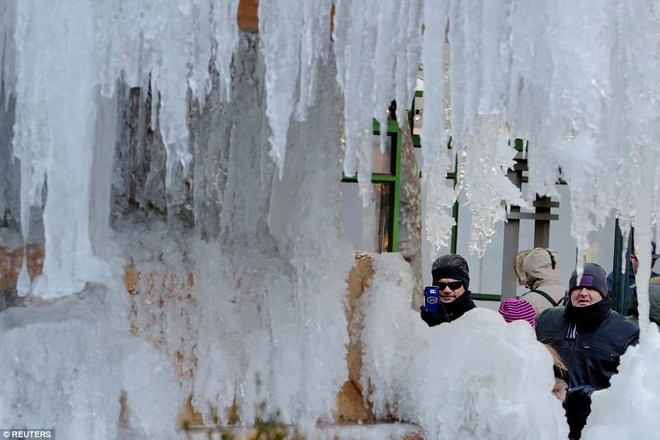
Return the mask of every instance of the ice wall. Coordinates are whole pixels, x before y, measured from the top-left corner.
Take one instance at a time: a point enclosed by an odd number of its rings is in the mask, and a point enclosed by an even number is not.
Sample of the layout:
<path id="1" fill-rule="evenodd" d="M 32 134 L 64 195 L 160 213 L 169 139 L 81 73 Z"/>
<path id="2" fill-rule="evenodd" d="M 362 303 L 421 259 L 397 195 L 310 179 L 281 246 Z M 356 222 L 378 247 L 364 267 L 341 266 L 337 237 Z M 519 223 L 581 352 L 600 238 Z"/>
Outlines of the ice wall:
<path id="1" fill-rule="evenodd" d="M 243 421 L 250 419 L 265 399 L 268 410 L 306 425 L 329 414 L 333 394 L 345 373 L 338 365 L 345 340 L 341 293 L 350 258 L 337 217 L 339 146 L 345 144 L 342 167 L 346 174 L 357 172 L 365 201 L 370 190 L 371 123 L 374 117 L 385 123 L 386 109 L 393 98 L 399 103 L 398 120 L 403 121 L 420 62 L 426 78 L 423 182 L 427 190 L 428 235 L 435 246 L 447 238 L 452 219 L 446 213 L 457 196 L 440 184 L 458 157 L 461 186 L 476 216 L 473 248 L 480 252 L 508 204 L 521 202 L 505 176 L 512 149 L 503 140 L 518 137 L 529 139 L 529 195 L 552 194 L 558 176 L 570 183 L 574 234 L 581 254 L 587 249 L 586 236 L 614 210 L 625 226 L 635 226 L 640 247 L 648 243 L 657 224 L 659 179 L 657 44 L 660 22 L 656 3 L 594 2 L 578 5 L 569 2 L 428 0 L 415 2 L 336 1 L 331 44 L 329 35 L 330 5 L 326 0 L 278 8 L 274 1 L 260 2 L 261 37 L 236 45 L 236 1 L 130 2 L 124 0 L 53 2 L 8 0 L 0 4 L 3 121 L 0 127 L 0 202 L 6 226 L 20 228 L 24 245 L 33 234 L 35 219 L 42 217 L 46 257 L 41 278 L 30 280 L 24 267 L 17 291 L 31 299 L 55 299 L 79 293 L 90 283 L 104 284 L 121 297 L 118 268 L 124 263 L 160 276 L 178 266 L 182 278 L 192 274 L 196 281 L 191 301 L 166 309 L 162 340 L 151 333 L 140 334 L 171 356 L 180 348 L 193 354 L 188 337 L 208 358 L 199 357 L 199 376 L 183 381 L 181 390 L 194 393 L 200 411 L 208 402 L 226 406 L 236 393 L 242 400 Z M 326 364 L 331 366 L 311 389 L 305 380 Z M 649 275 L 650 258 L 645 254 L 639 276 Z M 159 234 L 142 225 L 160 222 L 166 225 Z M 385 398 L 394 386 L 383 376 Z M 57 343 L 68 341 L 56 324 Z M 102 364 L 103 356 L 79 362 Z M 7 344 L 16 348 L 25 341 L 15 338 Z M 640 315 L 649 307 L 641 295 Z M 147 298 L 135 307 L 152 306 Z M 253 61 L 236 61 L 240 53 Z M 451 135 L 453 149 L 444 148 Z M 60 358 L 63 370 L 72 365 Z M 294 392 L 307 396 L 297 402 Z"/>
<path id="2" fill-rule="evenodd" d="M 181 3 L 111 0 L 100 2 L 78 0 L 69 4 L 50 3 L 45 7 L 38 2 L 3 2 L 2 56 L 5 97 L 16 96 L 13 154 L 21 163 L 21 223 L 24 239 L 29 236 L 30 206 L 43 206 L 45 242 L 47 249 L 43 272 L 31 294 L 47 298 L 53 298 L 79 291 L 86 282 L 107 275 L 107 265 L 95 258 L 91 243 L 89 218 L 92 201 L 104 196 L 94 188 L 101 184 L 107 194 L 110 185 L 103 185 L 101 175 L 110 178 L 110 173 L 93 166 L 104 153 L 90 146 L 113 145 L 114 131 L 96 125 L 101 96 L 113 96 L 119 78 L 132 87 L 143 87 L 142 100 L 146 100 L 148 84 L 152 91 L 149 127 L 157 127 L 166 151 L 165 183 L 176 200 L 176 182 L 185 172 L 192 158 L 188 143 L 188 93 L 203 102 L 211 87 L 209 64 L 224 75 L 218 83 L 226 96 L 230 78 L 229 67 L 237 39 L 236 13 L 238 2 L 185 2 Z M 20 294 L 30 292 L 30 282 L 24 269 L 19 287 Z M 108 170 L 112 162 L 105 159 L 102 163 Z M 41 26 L 52 20 L 54 26 Z"/>
<path id="3" fill-rule="evenodd" d="M 603 392 L 597 392 L 593 394 L 592 414 L 583 433 L 583 439 L 622 438 L 654 438 L 657 434 L 656 418 L 650 409 L 654 407 L 658 402 L 660 394 L 660 385 L 654 373 L 655 367 L 660 357 L 660 337 L 656 324 L 651 324 L 646 339 L 642 345 L 630 349 L 622 359 L 618 375 L 613 376 L 610 388 Z"/>
<path id="4" fill-rule="evenodd" d="M 108 292 L 98 288 L 85 291 L 84 298 L 70 297 L 56 303 L 30 307 L 13 307 L 0 314 L 0 339 L 4 348 L 4 354 L 0 359 L 3 374 L 0 380 L 0 425 L 8 427 L 54 427 L 57 436 L 65 438 L 88 438 L 105 439 L 132 438 L 136 439 L 169 438 L 174 430 L 179 398 L 178 389 L 169 361 L 160 356 L 155 349 L 142 340 L 128 334 L 122 321 L 115 320 Z"/>
<path id="5" fill-rule="evenodd" d="M 307 123 L 293 123 L 289 129 L 288 156 L 282 180 L 268 157 L 266 131 L 256 133 L 253 126 L 239 124 L 240 120 L 255 118 L 267 113 L 258 104 L 237 110 L 236 123 L 230 137 L 230 158 L 226 186 L 223 192 L 222 218 L 218 244 L 194 245 L 192 253 L 195 279 L 195 298 L 200 308 L 198 371 L 194 384 L 195 405 L 204 413 L 210 404 L 223 409 L 237 402 L 242 423 L 251 423 L 255 416 L 263 417 L 275 414 L 284 422 L 299 425 L 302 430 L 313 429 L 318 418 L 331 419 L 337 392 L 346 379 L 344 356 L 348 337 L 343 308 L 347 275 L 352 263 L 352 251 L 338 224 L 340 159 L 339 138 L 341 119 L 336 110 L 340 103 L 331 64 L 318 66 L 319 96 L 308 108 Z M 263 82 L 261 58 L 255 50 L 238 56 L 237 69 L 246 69 L 234 83 L 232 103 L 263 103 L 263 89 L 252 86 Z M 279 228 L 277 243 L 268 232 Z M 318 169 L 318 160 L 328 163 L 328 168 Z M 326 227 L 324 234 L 318 235 L 318 228 Z"/>
<path id="6" fill-rule="evenodd" d="M 521 137 L 530 140 L 528 201 L 536 194 L 555 194 L 554 184 L 559 176 L 579 190 L 571 191 L 572 230 L 581 254 L 587 249 L 586 236 L 615 211 L 625 228 L 636 223 L 640 204 L 648 204 L 657 213 L 655 194 L 658 151 L 655 144 L 657 111 L 652 103 L 657 87 L 653 31 L 659 27 L 654 3 L 579 6 L 503 0 L 489 3 L 429 0 L 411 3 L 338 1 L 331 21 L 328 2 L 319 0 L 301 8 L 276 8 L 266 1 L 260 9 L 266 80 L 266 112 L 270 129 L 270 154 L 282 175 L 291 116 L 302 121 L 317 89 L 315 70 L 332 48 L 336 56 L 337 79 L 346 104 L 344 173 L 352 175 L 360 162 L 359 182 L 365 202 L 370 191 L 370 124 L 373 117 L 385 122 L 387 106 L 394 97 L 402 108 L 411 100 L 417 68 L 423 63 L 426 81 L 423 177 L 428 196 L 427 235 L 436 247 L 445 242 L 451 222 L 447 212 L 457 195 L 437 190 L 458 153 L 463 186 L 475 220 L 472 248 L 481 253 L 508 204 L 522 202 L 505 177 L 510 149 L 502 139 Z M 228 70 L 236 42 L 235 20 L 226 19 L 236 12 L 236 2 L 189 1 L 179 6 L 141 2 L 129 5 L 120 0 L 97 3 L 83 0 L 61 12 L 56 4 L 40 9 L 35 2 L 6 2 L 3 6 L 3 82 L 7 97 L 18 94 L 13 152 L 23 164 L 23 234 L 29 235 L 29 206 L 43 204 L 48 247 L 44 275 L 33 293 L 48 297 L 75 291 L 86 278 L 105 269 L 91 251 L 84 212 L 90 209 L 88 197 L 70 204 L 66 185 L 75 178 L 84 196 L 93 158 L 86 146 L 99 137 L 91 121 L 97 111 L 98 94 L 113 95 L 119 76 L 131 87 L 142 86 L 140 111 L 151 115 L 148 126 L 164 140 L 165 181 L 170 211 L 180 200 L 193 154 L 189 146 L 188 94 L 202 105 L 214 83 L 207 64 L 220 73 L 216 85 L 227 98 Z M 36 25 L 41 17 L 59 16 L 61 26 L 47 29 Z M 59 155 L 63 144 L 80 159 L 74 165 Z M 49 174 L 50 198 L 44 198 L 44 177 Z M 640 184 L 651 199 L 636 200 Z M 492 192 L 487 198 L 478 190 L 485 181 Z M 46 51 L 55 62 L 42 62 L 38 51 Z M 74 126 L 83 136 L 66 139 Z M 29 284 L 24 275 L 20 292 L 27 292 Z M 67 22 L 81 23 L 80 30 L 72 31 Z M 450 134 L 454 149 L 444 150 Z M 146 109 L 149 82 L 152 96 Z M 331 22 L 333 45 L 328 43 Z M 406 112 L 397 112 L 400 123 Z M 81 222 L 75 229 L 63 227 Z"/>
<path id="7" fill-rule="evenodd" d="M 274 417 L 305 432 L 314 429 L 318 419 L 331 420 L 336 396 L 347 376 L 344 358 L 348 338 L 344 313 L 347 274 L 353 262 L 352 250 L 339 225 L 339 195 L 341 114 L 337 110 L 341 104 L 332 62 L 317 65 L 319 93 L 307 110 L 307 123 L 292 122 L 286 148 L 291 152 L 281 180 L 269 155 L 265 104 L 264 61 L 255 37 L 242 36 L 233 64 L 235 75 L 227 102 L 214 89 L 203 106 L 192 107 L 192 188 L 175 205 L 174 219 L 160 215 L 161 207 L 166 209 L 162 157 L 158 155 L 158 139 L 144 138 L 144 156 L 136 163 L 136 146 L 140 141 L 139 120 L 130 125 L 131 116 L 123 116 L 128 127 L 125 150 L 114 158 L 121 168 L 113 195 L 115 239 L 119 252 L 139 278 L 130 300 L 131 320 L 138 335 L 150 341 L 166 356 L 175 360 L 183 396 L 193 396 L 193 404 L 208 422 L 252 424 L 256 417 Z M 147 175 L 160 175 L 160 189 L 152 191 L 131 182 L 136 176 L 144 182 L 145 167 Z M 132 198 L 140 202 L 140 210 L 125 202 Z M 319 170 L 318 160 L 329 165 Z M 127 104 L 135 102 L 129 93 Z"/>

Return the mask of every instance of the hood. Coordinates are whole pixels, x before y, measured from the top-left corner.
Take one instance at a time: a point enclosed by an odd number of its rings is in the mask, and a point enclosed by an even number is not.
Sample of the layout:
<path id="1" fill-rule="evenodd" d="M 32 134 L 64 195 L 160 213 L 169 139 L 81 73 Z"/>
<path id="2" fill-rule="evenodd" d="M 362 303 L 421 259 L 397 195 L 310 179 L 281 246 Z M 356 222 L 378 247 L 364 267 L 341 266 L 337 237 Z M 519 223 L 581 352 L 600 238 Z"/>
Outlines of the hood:
<path id="1" fill-rule="evenodd" d="M 541 285 L 548 284 L 561 284 L 560 262 L 559 253 L 554 249 L 536 248 L 534 249 L 520 252 L 516 257 L 514 265 L 519 284 L 529 287 L 530 289 L 537 288 Z"/>

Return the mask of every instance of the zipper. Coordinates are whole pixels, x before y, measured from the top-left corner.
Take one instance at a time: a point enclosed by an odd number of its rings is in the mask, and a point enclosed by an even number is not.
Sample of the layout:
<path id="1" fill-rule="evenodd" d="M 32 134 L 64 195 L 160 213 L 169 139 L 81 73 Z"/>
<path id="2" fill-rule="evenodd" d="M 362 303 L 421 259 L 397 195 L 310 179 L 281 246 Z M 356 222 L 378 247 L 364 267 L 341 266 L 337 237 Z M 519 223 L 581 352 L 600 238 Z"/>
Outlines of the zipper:
<path id="1" fill-rule="evenodd" d="M 578 344 L 579 335 L 575 323 L 570 323 L 566 336 L 566 340 L 573 340 L 573 346 L 567 367 L 568 369 L 572 363 Z"/>

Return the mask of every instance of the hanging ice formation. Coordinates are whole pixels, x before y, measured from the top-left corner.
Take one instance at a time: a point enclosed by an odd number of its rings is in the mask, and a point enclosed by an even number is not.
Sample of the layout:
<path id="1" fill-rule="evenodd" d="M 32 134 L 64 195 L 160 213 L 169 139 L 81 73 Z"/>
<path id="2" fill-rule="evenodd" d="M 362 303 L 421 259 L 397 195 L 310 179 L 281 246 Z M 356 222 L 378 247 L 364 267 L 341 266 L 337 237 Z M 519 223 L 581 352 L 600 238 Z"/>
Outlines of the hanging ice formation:
<path id="1" fill-rule="evenodd" d="M 337 56 L 337 80 L 344 94 L 346 153 L 343 172 L 354 175 L 356 158 L 361 159 L 359 175 L 364 199 L 370 193 L 370 125 L 373 117 L 385 124 L 387 104 L 394 98 L 400 103 L 410 102 L 417 67 L 423 62 L 426 79 L 424 150 L 430 236 L 447 229 L 446 215 L 436 218 L 454 199 L 438 192 L 440 178 L 453 162 L 443 148 L 451 132 L 455 151 L 465 151 L 468 163 L 478 155 L 483 168 L 466 173 L 466 190 L 474 212 L 487 212 L 501 205 L 520 201 L 507 190 L 479 201 L 471 192 L 470 179 L 478 183 L 493 170 L 506 168 L 495 149 L 491 155 L 478 145 L 480 140 L 494 146 L 500 143 L 481 131 L 480 118 L 498 118 L 511 136 L 520 136 L 530 140 L 530 192 L 551 193 L 560 168 L 564 178 L 582 190 L 572 192 L 573 230 L 582 252 L 586 248 L 585 238 L 615 206 L 624 222 L 630 217 L 630 190 L 614 184 L 641 175 L 631 167 L 614 166 L 637 152 L 656 161 L 652 120 L 656 110 L 648 102 L 657 83 L 651 74 L 654 58 L 623 68 L 624 63 L 649 47 L 648 34 L 638 34 L 627 25 L 642 14 L 639 9 L 622 4 L 591 19 L 591 6 L 578 8 L 506 0 L 485 4 L 426 0 L 414 3 L 337 1 L 334 6 L 334 49 Z M 88 195 L 69 205 L 71 187 L 87 191 L 92 157 L 96 94 L 111 95 L 120 74 L 129 85 L 146 85 L 148 80 L 160 99 L 153 99 L 152 126 L 156 117 L 167 149 L 166 185 L 191 161 L 186 124 L 187 92 L 203 102 L 211 86 L 207 65 L 209 59 L 215 62 L 226 92 L 230 75 L 228 67 L 236 43 L 236 2 L 189 1 L 173 7 L 145 2 L 132 5 L 130 12 L 123 1 L 107 1 L 96 5 L 80 0 L 75 8 L 39 7 L 33 2 L 5 2 L 3 68 L 6 96 L 17 94 L 14 153 L 23 166 L 22 226 L 28 235 L 29 206 L 44 204 L 47 251 L 41 295 L 48 297 L 78 290 L 87 273 L 99 273 L 100 268 L 85 267 L 93 260 L 86 217 Z M 319 60 L 328 58 L 331 4 L 328 0 L 290 7 L 263 2 L 259 10 L 266 67 L 267 113 L 271 128 L 271 154 L 282 174 L 284 163 L 290 115 L 304 120 L 306 106 L 315 99 L 314 73 Z M 59 17 L 58 26 L 48 30 L 36 24 L 49 13 Z M 487 237 L 493 226 L 481 219 L 474 227 Z M 503 171 L 499 182 L 487 180 L 490 186 L 507 186 Z M 472 245 L 481 250 L 487 241 L 475 240 Z M 69 138 L 74 128 L 88 134 Z M 71 153 L 80 159 L 74 163 L 65 163 Z M 547 11 L 536 19 L 533 8 Z M 652 30 L 658 24 L 644 16 Z M 43 197 L 47 175 L 49 197 Z M 445 111 L 449 111 L 450 124 L 445 123 Z M 573 28 L 569 36 L 561 30 Z M 68 176 L 60 184 L 57 176 Z M 402 123 L 405 111 L 397 114 Z M 632 75 L 640 81 L 626 81 Z"/>
<path id="2" fill-rule="evenodd" d="M 24 244 L 40 221 L 32 214 L 42 212 L 45 255 L 42 275 L 32 284 L 24 260 L 18 293 L 48 300 L 80 292 L 87 283 L 112 284 L 112 265 L 103 253 L 109 252 L 111 186 L 117 186 L 133 196 L 133 185 L 142 188 L 128 203 L 144 205 L 222 243 L 216 248 L 202 244 L 187 253 L 175 248 L 175 239 L 162 233 L 163 250 L 158 256 L 160 265 L 185 265 L 187 258 L 225 262 L 220 272 L 201 264 L 194 269 L 209 283 L 194 286 L 207 328 L 254 303 L 267 305 L 263 313 L 245 313 L 223 330 L 229 342 L 248 332 L 255 346 L 264 349 L 255 357 L 235 346 L 218 348 L 202 328 L 198 346 L 209 348 L 210 359 L 200 361 L 200 376 L 183 388 L 209 400 L 242 396 L 246 419 L 254 415 L 260 399 L 274 395 L 273 409 L 286 408 L 283 419 L 309 422 L 331 413 L 333 393 L 343 378 L 339 361 L 347 336 L 343 325 L 342 292 L 351 257 L 334 210 L 338 191 L 333 175 L 341 125 L 346 146 L 342 171 L 357 176 L 365 203 L 370 193 L 372 120 L 387 124 L 387 107 L 394 98 L 398 104 L 397 120 L 403 124 L 419 67 L 423 65 L 425 80 L 424 130 L 422 134 L 427 236 L 436 248 L 447 238 L 453 221 L 448 212 L 457 195 L 445 189 L 445 175 L 458 159 L 460 182 L 474 216 L 472 248 L 482 251 L 507 206 L 540 194 L 554 195 L 559 176 L 570 184 L 573 231 L 581 255 L 587 248 L 587 238 L 614 210 L 625 228 L 636 227 L 637 243 L 649 242 L 660 209 L 660 108 L 659 6 L 654 2 L 495 0 L 489 2 L 456 0 L 383 1 L 371 0 L 311 0 L 303 2 L 263 0 L 259 3 L 259 49 L 247 43 L 239 51 L 236 18 L 239 0 L 193 0 L 178 1 L 76 0 L 69 1 L 7 0 L 0 2 L 0 44 L 2 115 L 15 120 L 8 140 L 9 122 L 2 122 L 0 157 L 0 215 L 10 211 L 19 224 Z M 273 184 L 288 202 L 285 208 L 298 217 L 282 227 L 284 240 L 276 245 L 267 230 L 271 184 L 261 158 L 267 148 L 282 182 Z M 521 195 L 505 177 L 513 154 L 505 139 L 528 139 L 528 193 Z M 131 167 L 131 156 L 139 167 L 147 155 L 155 166 L 138 174 L 110 168 L 113 153 Z M 332 366 L 311 363 L 322 350 L 314 342 L 321 336 L 327 337 Z M 294 392 L 317 373 L 318 383 L 301 405 Z M 276 377 L 280 374 L 299 387 L 272 381 L 262 388 L 248 381 L 257 376 Z M 138 133 L 136 146 L 115 139 L 125 130 L 120 121 Z M 119 100 L 137 112 L 134 119 L 116 114 Z M 268 121 L 270 146 L 260 144 L 264 114 Z M 20 198 L 9 191 L 14 173 L 20 178 Z M 265 107 L 261 100 L 260 70 L 265 69 Z M 234 62 L 239 53 L 256 62 L 249 66 Z M 236 294 L 215 298 L 216 285 Z M 318 164 L 302 154 L 302 144 L 318 158 Z M 277 268 L 264 278 L 255 267 Z M 651 261 L 644 255 L 641 269 L 648 273 Z M 231 379 L 204 387 L 225 373 Z M 640 317 L 649 304 L 641 295 Z M 281 360 L 274 371 L 262 365 Z M 339 88 L 344 103 L 335 100 L 335 87 Z M 226 107 L 229 97 L 243 106 Z M 228 149 L 228 144 L 239 140 L 241 148 Z M 252 375 L 248 380 L 237 371 L 243 368 Z M 312 171 L 324 175 L 317 185 Z M 286 153 L 295 144 L 297 158 Z M 324 398 L 311 405 L 315 392 Z M 162 140 L 163 151 L 151 148 Z M 160 160 L 165 184 L 160 185 Z M 173 331 L 162 337 L 176 339 Z"/>
<path id="3" fill-rule="evenodd" d="M 187 100 L 188 91 L 203 102 L 210 89 L 209 60 L 214 61 L 226 89 L 230 79 L 229 66 L 237 39 L 236 2 L 136 2 L 129 5 L 121 0 L 98 2 L 79 0 L 68 4 L 31 2 L 3 2 L 2 56 L 5 97 L 16 96 L 16 119 L 13 142 L 14 156 L 21 162 L 21 225 L 26 242 L 29 231 L 31 206 L 43 206 L 46 253 L 42 276 L 31 294 L 48 299 L 79 291 L 84 282 L 106 277 L 104 263 L 95 258 L 91 248 L 89 219 L 93 201 L 94 186 L 107 184 L 92 178 L 93 163 L 102 153 L 92 148 L 102 144 L 103 127 L 96 124 L 101 96 L 111 97 L 120 78 L 131 86 L 147 88 L 148 83 L 154 92 L 151 126 L 156 127 L 156 116 L 167 152 L 166 183 L 170 187 L 180 167 L 185 170 L 192 157 L 188 149 Z M 30 288 L 24 264 L 18 291 L 25 295 Z M 42 26 L 53 17 L 57 17 L 52 26 Z"/>
<path id="4" fill-rule="evenodd" d="M 424 152 L 430 236 L 442 241 L 437 229 L 447 230 L 447 218 L 437 214 L 455 199 L 434 189 L 453 162 L 444 147 L 450 133 L 457 151 L 464 151 L 468 158 L 478 156 L 484 167 L 466 172 L 465 188 L 475 213 L 520 200 L 506 189 L 493 198 L 474 198 L 470 190 L 494 170 L 502 169 L 500 183 L 487 179 L 489 186 L 507 186 L 498 148 L 488 154 L 478 143 L 499 144 L 482 131 L 481 118 L 498 118 L 509 136 L 529 139 L 530 193 L 550 194 L 559 174 L 572 185 L 573 229 L 581 253 L 586 247 L 585 237 L 615 208 L 625 225 L 635 217 L 633 186 L 616 183 L 638 181 L 640 164 L 657 162 L 654 95 L 658 85 L 653 72 L 657 56 L 638 57 L 652 48 L 652 36 L 629 24 L 639 19 L 656 30 L 655 11 L 620 3 L 592 17 L 593 6 L 550 5 L 509 0 L 487 3 L 431 0 L 409 3 L 336 1 L 333 34 L 338 82 L 344 94 L 346 152 L 343 172 L 354 175 L 356 158 L 361 159 L 359 176 L 365 197 L 369 189 L 371 119 L 386 123 L 386 108 L 393 97 L 400 103 L 410 102 L 417 67 L 423 62 L 426 80 Z M 236 2 L 221 3 L 191 0 L 175 6 L 165 3 L 139 2 L 130 6 L 120 0 L 95 3 L 79 0 L 73 8 L 29 2 L 3 2 L 3 80 L 6 98 L 17 95 L 14 153 L 22 164 L 22 226 L 28 235 L 29 206 L 43 204 L 48 250 L 44 267 L 45 285 L 34 292 L 49 298 L 77 290 L 87 274 L 100 271 L 86 266 L 93 260 L 85 211 L 89 211 L 89 196 L 70 198 L 72 187 L 87 192 L 92 153 L 97 94 L 111 96 L 120 75 L 129 85 L 144 86 L 149 82 L 159 98 L 153 100 L 152 125 L 158 122 L 167 150 L 167 186 L 190 161 L 186 117 L 188 91 L 203 103 L 211 86 L 207 61 L 215 61 L 225 92 L 230 77 L 228 68 L 236 41 Z M 314 100 L 314 72 L 319 61 L 328 58 L 331 2 L 311 2 L 303 7 L 275 5 L 265 0 L 259 9 L 266 67 L 267 113 L 271 128 L 271 154 L 282 174 L 290 115 L 305 120 L 305 107 Z M 61 18 L 48 30 L 37 24 L 49 14 Z M 474 227 L 486 236 L 493 227 L 481 219 Z M 649 175 L 648 194 L 658 179 Z M 481 250 L 487 241 L 472 243 Z M 73 154 L 79 159 L 74 162 L 65 160 Z"/>

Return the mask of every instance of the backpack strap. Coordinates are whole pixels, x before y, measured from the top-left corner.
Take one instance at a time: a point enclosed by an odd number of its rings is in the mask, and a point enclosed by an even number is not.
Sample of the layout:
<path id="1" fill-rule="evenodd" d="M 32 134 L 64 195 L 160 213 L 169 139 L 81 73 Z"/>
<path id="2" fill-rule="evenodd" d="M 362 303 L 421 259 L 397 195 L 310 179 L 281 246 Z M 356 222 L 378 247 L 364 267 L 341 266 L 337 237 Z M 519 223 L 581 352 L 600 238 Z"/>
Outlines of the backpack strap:
<path id="1" fill-rule="evenodd" d="M 548 254 L 550 258 L 552 270 L 555 270 L 556 266 L 556 261 L 553 255 L 550 251 L 549 249 L 545 249 Z"/>
<path id="2" fill-rule="evenodd" d="M 538 294 L 545 298 L 547 301 L 551 303 L 553 307 L 559 305 L 559 302 L 555 301 L 550 295 L 543 291 L 539 290 L 532 290 L 530 291 L 525 293 L 520 297 L 523 297 L 528 294 L 533 292 Z"/>

